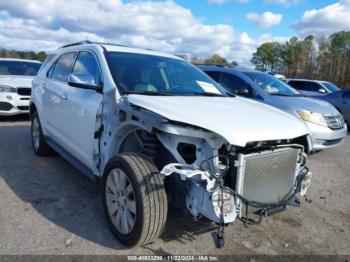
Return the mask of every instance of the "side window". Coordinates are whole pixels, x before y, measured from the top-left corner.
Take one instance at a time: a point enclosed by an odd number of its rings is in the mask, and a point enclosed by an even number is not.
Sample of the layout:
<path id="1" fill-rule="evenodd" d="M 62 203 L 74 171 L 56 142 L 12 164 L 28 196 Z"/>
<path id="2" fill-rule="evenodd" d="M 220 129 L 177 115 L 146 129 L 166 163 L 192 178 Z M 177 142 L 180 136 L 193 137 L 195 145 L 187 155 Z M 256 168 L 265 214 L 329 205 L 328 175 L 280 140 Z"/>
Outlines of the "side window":
<path id="1" fill-rule="evenodd" d="M 220 80 L 220 72 L 209 71 L 205 71 L 206 74 L 208 75 L 217 82 L 221 81 Z"/>
<path id="2" fill-rule="evenodd" d="M 76 55 L 76 53 L 70 52 L 72 53 L 67 53 L 60 56 L 53 68 L 51 73 L 49 70 L 49 75 L 47 75 L 53 79 L 54 79 L 62 81 L 66 81 L 69 73 L 70 71 Z"/>
<path id="3" fill-rule="evenodd" d="M 84 52 L 80 52 L 77 58 L 73 68 L 72 73 L 79 74 L 87 74 L 93 77 L 94 84 L 100 84 L 102 81 L 100 70 L 97 62 L 95 57 L 92 53 L 83 51 Z"/>
<path id="4" fill-rule="evenodd" d="M 322 86 L 316 83 L 312 82 L 305 82 L 305 88 L 307 88 L 307 91 L 318 92 L 320 88 L 321 89 L 325 89 Z"/>
<path id="5" fill-rule="evenodd" d="M 289 81 L 288 84 L 298 90 L 302 90 L 306 91 L 304 84 L 304 82 L 300 81 Z"/>
<path id="6" fill-rule="evenodd" d="M 241 96 L 245 96 L 247 97 L 252 96 L 250 86 L 240 78 L 231 74 L 223 73 L 221 75 L 221 79 L 220 84 L 228 91 Z"/>
<path id="7" fill-rule="evenodd" d="M 51 63 L 51 60 L 52 62 L 55 56 L 54 54 L 49 54 L 46 58 L 44 62 L 42 64 L 39 70 L 38 74 L 46 67 L 47 67 L 48 64 Z"/>

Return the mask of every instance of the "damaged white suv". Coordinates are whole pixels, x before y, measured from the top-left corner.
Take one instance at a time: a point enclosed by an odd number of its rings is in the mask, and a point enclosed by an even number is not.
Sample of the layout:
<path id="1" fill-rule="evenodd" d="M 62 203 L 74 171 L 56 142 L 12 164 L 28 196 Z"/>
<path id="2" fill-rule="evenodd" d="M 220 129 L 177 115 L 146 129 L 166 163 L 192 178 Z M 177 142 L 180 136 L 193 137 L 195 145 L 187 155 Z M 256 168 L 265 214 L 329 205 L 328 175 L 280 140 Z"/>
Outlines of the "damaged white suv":
<path id="1" fill-rule="evenodd" d="M 105 214 L 113 232 L 120 241 L 127 246 L 143 245 L 151 242 L 159 236 L 163 229 L 167 218 L 168 204 L 186 209 L 195 218 L 203 216 L 218 224 L 218 245 L 223 246 L 223 227 L 239 218 L 247 224 L 259 221 L 265 216 L 284 209 L 289 204 L 298 205 L 298 195 L 305 193 L 310 183 L 311 174 L 306 165 L 306 156 L 304 152 L 308 134 L 304 124 L 292 116 L 267 105 L 239 97 L 228 97 L 222 88 L 204 73 L 179 57 L 163 53 L 109 44 L 82 42 L 62 47 L 50 54 L 34 81 L 30 107 L 32 126 L 32 141 L 35 152 L 41 156 L 48 154 L 52 148 L 59 153 L 85 174 L 102 183 Z"/>

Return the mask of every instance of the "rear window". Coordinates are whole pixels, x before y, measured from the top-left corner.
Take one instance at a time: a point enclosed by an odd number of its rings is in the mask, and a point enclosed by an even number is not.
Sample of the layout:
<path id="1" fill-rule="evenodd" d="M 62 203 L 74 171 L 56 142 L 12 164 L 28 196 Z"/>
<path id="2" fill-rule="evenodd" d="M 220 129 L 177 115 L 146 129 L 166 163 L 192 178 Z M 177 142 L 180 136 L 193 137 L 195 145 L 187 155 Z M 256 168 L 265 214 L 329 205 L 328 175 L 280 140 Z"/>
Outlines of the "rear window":
<path id="1" fill-rule="evenodd" d="M 0 75 L 18 75 L 31 76 L 35 76 L 39 70 L 41 65 L 41 63 L 34 62 L 18 61 L 0 61 Z"/>

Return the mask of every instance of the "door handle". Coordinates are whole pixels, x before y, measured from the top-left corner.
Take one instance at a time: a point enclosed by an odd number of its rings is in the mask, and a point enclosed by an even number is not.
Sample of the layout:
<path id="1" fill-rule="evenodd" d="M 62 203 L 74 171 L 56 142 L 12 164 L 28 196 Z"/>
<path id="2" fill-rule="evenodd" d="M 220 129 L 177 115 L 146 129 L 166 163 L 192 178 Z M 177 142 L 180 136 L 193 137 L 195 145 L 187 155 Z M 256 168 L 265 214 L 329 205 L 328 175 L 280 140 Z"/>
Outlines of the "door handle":
<path id="1" fill-rule="evenodd" d="M 68 98 L 68 97 L 67 93 L 62 93 L 64 94 L 60 94 L 60 95 L 62 99 L 63 100 L 67 100 Z"/>

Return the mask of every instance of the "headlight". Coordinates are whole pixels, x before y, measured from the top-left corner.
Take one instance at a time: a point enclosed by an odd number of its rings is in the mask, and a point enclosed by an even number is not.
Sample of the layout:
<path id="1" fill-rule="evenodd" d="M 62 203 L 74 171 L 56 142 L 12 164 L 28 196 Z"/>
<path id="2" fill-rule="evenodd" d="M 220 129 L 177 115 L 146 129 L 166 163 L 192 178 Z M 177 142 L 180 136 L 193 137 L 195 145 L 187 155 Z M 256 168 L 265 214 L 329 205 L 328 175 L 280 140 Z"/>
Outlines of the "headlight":
<path id="1" fill-rule="evenodd" d="M 313 123 L 318 125 L 325 126 L 327 127 L 328 125 L 323 115 L 318 113 L 302 111 L 297 111 L 298 115 L 305 121 Z"/>
<path id="2" fill-rule="evenodd" d="M 0 85 L 0 92 L 7 92 L 16 93 L 16 88 L 10 86 L 4 85 Z"/>

